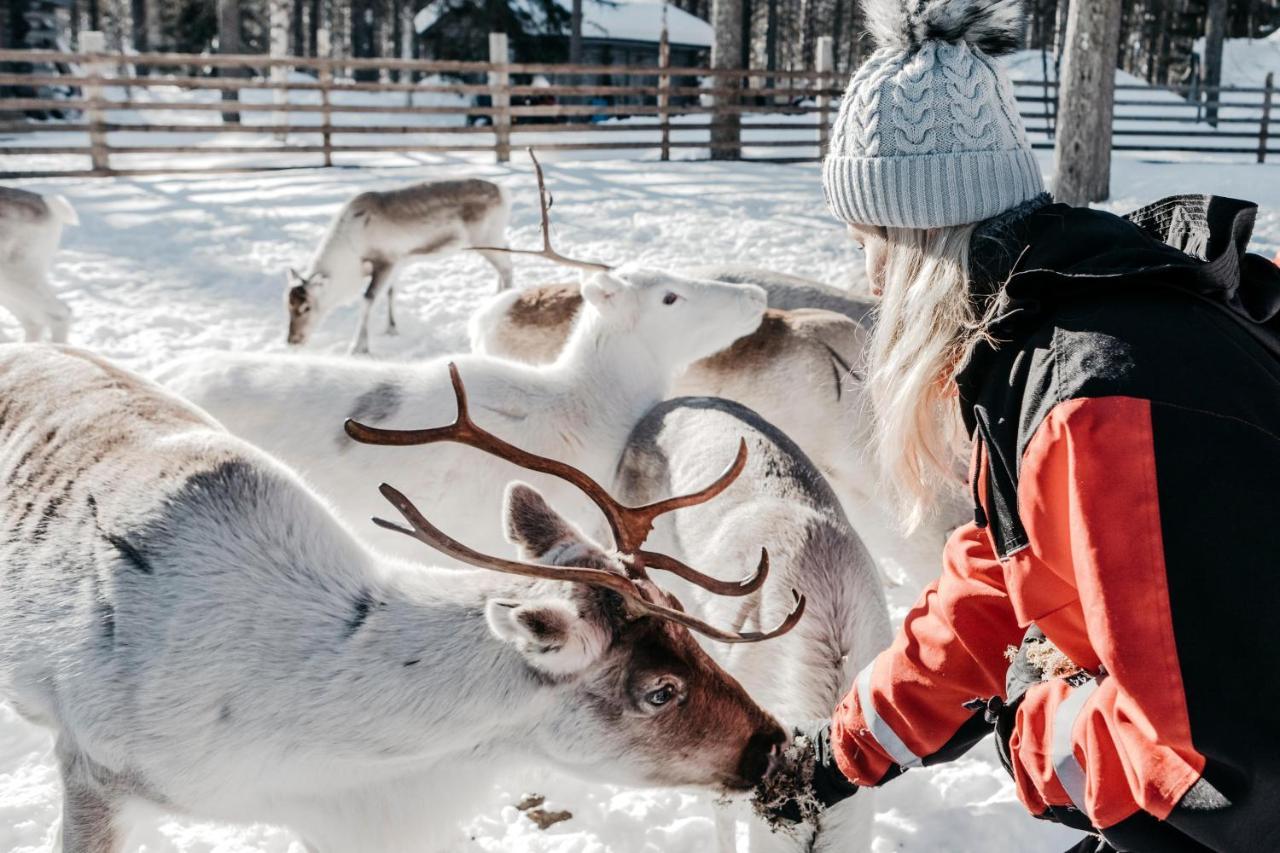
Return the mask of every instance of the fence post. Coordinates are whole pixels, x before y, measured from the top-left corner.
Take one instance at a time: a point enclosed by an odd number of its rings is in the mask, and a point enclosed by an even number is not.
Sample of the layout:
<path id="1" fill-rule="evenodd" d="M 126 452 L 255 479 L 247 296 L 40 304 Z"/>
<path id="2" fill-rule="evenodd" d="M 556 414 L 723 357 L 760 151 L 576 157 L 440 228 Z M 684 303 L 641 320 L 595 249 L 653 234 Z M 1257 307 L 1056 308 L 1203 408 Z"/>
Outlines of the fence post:
<path id="1" fill-rule="evenodd" d="M 1269 136 L 1269 128 L 1272 99 L 1274 88 L 1274 72 L 1268 72 L 1265 79 L 1262 112 L 1260 123 L 1259 144 L 1257 158 L 1258 163 L 1265 163 Z"/>
<path id="2" fill-rule="evenodd" d="M 323 60 L 318 70 L 317 80 L 322 87 L 320 91 L 322 109 L 322 132 L 323 166 L 332 167 L 332 142 L 331 137 L 332 115 L 330 109 L 333 72 L 330 38 L 330 33 L 327 27 L 320 27 L 316 34 L 316 49 L 317 57 Z"/>
<path id="3" fill-rule="evenodd" d="M 816 68 L 818 75 L 816 79 L 819 91 L 816 101 L 819 109 L 819 159 L 825 157 L 829 141 L 829 122 L 830 98 L 825 92 L 830 82 L 827 77 L 834 72 L 834 41 L 832 36 L 819 36 L 816 45 Z"/>
<path id="4" fill-rule="evenodd" d="M 661 148 L 660 159 L 667 162 L 670 158 L 670 90 L 671 78 L 669 74 L 661 73 L 658 79 L 657 105 L 659 110 L 661 141 Z M 665 18 L 666 4 L 663 5 L 664 19 L 659 41 L 659 68 L 663 70 L 670 68 L 670 48 L 668 31 Z"/>
<path id="5" fill-rule="evenodd" d="M 508 37 L 505 33 L 493 32 L 489 34 L 489 52 L 491 65 L 500 66 L 502 70 L 491 70 L 487 73 L 491 96 L 491 105 L 497 111 L 492 115 L 495 140 L 495 147 L 497 162 L 508 162 L 510 158 L 510 130 L 511 124 L 509 78 L 507 67 L 509 63 Z"/>
<path id="6" fill-rule="evenodd" d="M 92 169 L 95 173 L 110 174 L 109 153 L 105 127 L 105 118 L 103 84 L 103 72 L 107 65 L 99 60 L 86 63 L 86 74 L 93 81 L 84 87 L 84 93 L 89 103 L 87 110 Z M 100 54 L 106 52 L 105 35 L 102 31 L 85 31 L 80 34 L 80 48 L 82 52 Z"/>

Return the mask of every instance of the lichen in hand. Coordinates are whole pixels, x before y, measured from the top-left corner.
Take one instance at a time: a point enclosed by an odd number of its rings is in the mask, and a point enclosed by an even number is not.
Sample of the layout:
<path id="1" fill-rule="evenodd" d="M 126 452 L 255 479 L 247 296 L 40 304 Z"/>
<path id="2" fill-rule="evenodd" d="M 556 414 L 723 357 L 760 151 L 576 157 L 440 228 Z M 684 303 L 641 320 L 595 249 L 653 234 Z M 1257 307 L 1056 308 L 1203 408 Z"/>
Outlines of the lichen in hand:
<path id="1" fill-rule="evenodd" d="M 783 753 L 781 764 L 757 784 L 752 797 L 752 810 L 766 822 L 774 832 L 793 832 L 799 823 L 815 823 L 822 807 L 813 792 L 815 749 L 808 737 L 801 736 L 794 739 Z"/>

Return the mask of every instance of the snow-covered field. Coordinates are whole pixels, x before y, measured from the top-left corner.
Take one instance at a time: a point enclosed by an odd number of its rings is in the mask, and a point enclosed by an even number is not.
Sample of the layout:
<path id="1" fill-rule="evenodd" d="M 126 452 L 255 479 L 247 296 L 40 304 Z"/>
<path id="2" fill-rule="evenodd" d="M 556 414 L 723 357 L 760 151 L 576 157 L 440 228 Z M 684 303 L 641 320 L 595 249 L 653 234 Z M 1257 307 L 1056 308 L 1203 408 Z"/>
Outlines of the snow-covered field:
<path id="1" fill-rule="evenodd" d="M 526 163 L 500 166 L 457 158 L 436 158 L 416 166 L 294 171 L 266 174 L 24 182 L 26 188 L 64 193 L 77 208 L 83 225 L 67 231 L 55 274 L 56 285 L 76 313 L 71 339 L 143 372 L 183 353 L 205 349 L 282 350 L 284 336 L 282 294 L 286 266 L 303 264 L 339 202 L 359 190 L 391 186 L 412 180 L 477 174 L 509 185 L 517 200 L 512 231 L 513 245 L 535 246 L 538 238 L 533 182 Z M 823 205 L 818 165 L 561 161 L 547 168 L 559 247 L 583 258 L 666 266 L 724 261 L 757 265 L 859 288 L 861 256 Z M 625 790 L 511 768 L 474 813 L 459 816 L 458 851 L 697 853 L 714 849 L 710 806 L 686 792 Z M 1072 844 L 1072 833 L 1026 818 L 988 742 L 954 765 L 910 772 L 879 794 L 874 851 L 1054 851 Z M 373 336 L 372 347 L 377 358 L 416 359 L 464 349 L 467 314 L 495 287 L 491 269 L 475 256 L 458 255 L 412 267 L 399 284 L 399 337 Z M 59 795 L 50 739 L 0 702 L 0 851 L 49 851 L 57 822 Z M 1111 209 L 1129 209 L 1168 193 L 1209 191 L 1262 201 L 1254 247 L 1271 257 L 1280 249 L 1280 164 L 1265 166 L 1151 162 L 1120 156 L 1115 163 Z M 153 853 L 303 852 L 287 832 L 269 827 L 230 828 L 154 814 L 143 820 L 130 848 Z M 574 818 L 542 832 L 512 806 L 530 789 L 549 795 L 548 807 L 572 810 Z M 353 328 L 355 311 L 332 316 L 318 335 L 317 349 L 339 353 Z M 904 565 L 914 582 L 889 591 L 893 614 L 900 620 L 933 565 Z M 520 285 L 565 279 L 565 271 L 528 259 L 516 268 Z M 0 332 L 16 338 L 17 328 L 5 315 Z"/>

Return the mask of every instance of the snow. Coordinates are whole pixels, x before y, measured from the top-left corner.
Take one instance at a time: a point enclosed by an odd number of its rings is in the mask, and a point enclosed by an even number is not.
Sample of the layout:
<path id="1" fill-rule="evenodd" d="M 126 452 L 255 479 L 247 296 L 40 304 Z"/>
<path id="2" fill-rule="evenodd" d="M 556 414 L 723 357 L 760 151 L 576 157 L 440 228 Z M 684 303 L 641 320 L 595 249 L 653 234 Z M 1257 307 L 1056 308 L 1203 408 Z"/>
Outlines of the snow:
<path id="1" fill-rule="evenodd" d="M 583 5 L 583 35 L 588 38 L 596 37 L 657 43 L 660 39 L 665 4 L 653 2 L 601 2 L 597 0 L 586 0 Z M 709 23 L 673 6 L 665 6 L 669 43 L 677 45 L 710 47 L 713 39 L 713 29 Z"/>
<path id="2" fill-rule="evenodd" d="M 1251 88 L 1263 87 L 1267 73 L 1274 74 L 1275 85 L 1280 85 L 1280 29 L 1263 39 L 1228 39 L 1224 41 L 1221 85 Z M 1205 39 L 1201 38 L 1196 41 L 1194 51 L 1203 57 Z"/>
<path id="3" fill-rule="evenodd" d="M 283 350 L 283 270 L 305 261 L 336 207 L 354 192 L 417 180 L 476 175 L 507 184 L 515 196 L 512 245 L 537 246 L 537 216 L 531 172 L 522 158 L 510 166 L 452 157 L 373 158 L 371 167 L 216 176 L 187 174 L 141 178 L 23 181 L 24 188 L 65 194 L 78 210 L 82 226 L 67 231 L 54 274 L 56 286 L 76 312 L 71 340 L 143 372 L 183 353 L 212 349 Z M 670 163 L 555 158 L 548 153 L 548 181 L 556 196 L 555 216 L 557 245 L 573 254 L 615 263 L 628 260 L 663 266 L 726 261 L 753 264 L 861 289 L 861 255 L 824 207 L 818 164 Z M 541 771 L 503 768 L 499 781 L 472 813 L 459 815 L 458 851 L 527 851 L 534 853 L 698 853 L 715 849 L 709 800 L 688 791 L 636 790 L 581 782 Z M 875 851 L 1057 851 L 1073 844 L 1073 833 L 1026 817 L 989 741 L 953 764 L 908 773 L 876 795 Z M 411 267 L 398 287 L 400 336 L 373 335 L 376 357 L 410 360 L 466 349 L 466 317 L 495 286 L 492 271 L 477 257 L 460 254 Z M 50 737 L 0 702 L 0 850 L 27 853 L 51 850 L 60 799 Z M 1254 247 L 1269 256 L 1280 250 L 1280 165 L 1218 164 L 1144 159 L 1120 153 L 1115 160 L 1113 210 L 1127 210 L 1171 192 L 1215 192 L 1262 201 Z M 147 853 L 303 853 L 300 844 L 281 828 L 232 826 L 148 813 L 129 847 Z M 934 565 L 903 553 L 881 552 L 881 560 L 905 563 L 911 583 L 888 591 L 893 618 L 900 621 Z M 512 806 L 531 789 L 548 795 L 548 809 L 569 809 L 575 817 L 543 832 Z M 331 317 L 318 333 L 317 349 L 340 353 L 356 321 L 354 309 Z M 565 271 L 530 259 L 516 268 L 520 284 L 566 280 Z M 0 333 L 16 337 L 16 325 L 0 316 Z M 1050 154 L 1041 151 L 1042 169 L 1050 172 Z"/>
<path id="4" fill-rule="evenodd" d="M 636 2 L 632 0 L 584 0 L 582 33 L 585 38 L 598 38 L 655 43 L 659 41 L 665 11 L 669 43 L 676 45 L 711 47 L 714 31 L 709 23 L 683 10 L 657 2 Z M 414 18 L 415 31 L 422 33 L 431 28 L 449 8 L 448 0 L 434 0 L 419 11 Z M 557 0 L 558 4 L 567 10 L 570 4 L 565 0 Z M 537 8 L 531 5 L 528 10 L 537 17 Z"/>

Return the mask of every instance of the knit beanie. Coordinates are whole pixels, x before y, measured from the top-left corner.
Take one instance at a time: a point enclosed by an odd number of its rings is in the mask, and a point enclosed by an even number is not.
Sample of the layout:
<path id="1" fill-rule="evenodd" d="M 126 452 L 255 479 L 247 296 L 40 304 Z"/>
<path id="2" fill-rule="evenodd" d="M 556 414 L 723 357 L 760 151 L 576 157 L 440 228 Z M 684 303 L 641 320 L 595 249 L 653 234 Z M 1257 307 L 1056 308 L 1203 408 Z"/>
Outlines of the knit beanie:
<path id="1" fill-rule="evenodd" d="M 838 218 L 853 224 L 925 228 L 968 224 L 992 217 L 1044 192 L 1040 172 L 1021 122 L 1011 85 L 994 58 L 1018 47 L 1023 22 L 1019 0 L 864 0 L 863 13 L 878 48 L 852 76 L 841 103 L 824 166 L 824 186 L 828 205 Z"/>

